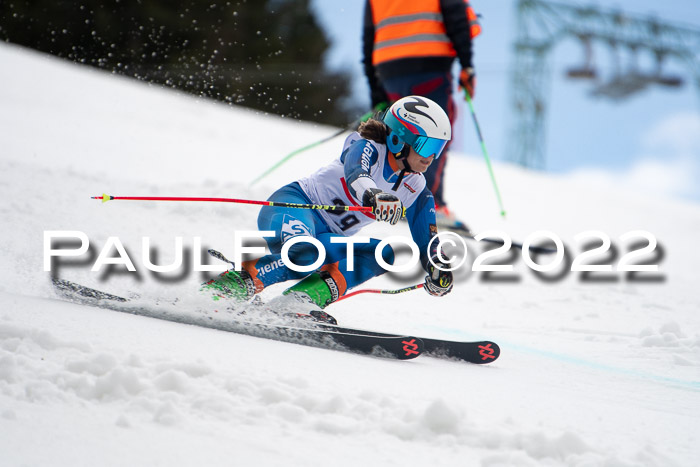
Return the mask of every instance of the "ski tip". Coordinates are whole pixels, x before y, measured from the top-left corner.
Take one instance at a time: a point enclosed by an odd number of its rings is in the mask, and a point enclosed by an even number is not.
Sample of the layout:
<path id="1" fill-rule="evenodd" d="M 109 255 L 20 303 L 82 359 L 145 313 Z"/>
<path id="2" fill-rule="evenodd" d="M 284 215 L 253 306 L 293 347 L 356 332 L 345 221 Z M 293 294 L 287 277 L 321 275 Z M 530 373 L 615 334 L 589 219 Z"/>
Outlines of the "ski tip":
<path id="1" fill-rule="evenodd" d="M 489 341 L 485 341 L 477 344 L 478 348 L 479 358 L 475 361 L 473 363 L 481 364 L 490 363 L 496 360 L 500 355 L 500 347 L 496 343 Z"/>

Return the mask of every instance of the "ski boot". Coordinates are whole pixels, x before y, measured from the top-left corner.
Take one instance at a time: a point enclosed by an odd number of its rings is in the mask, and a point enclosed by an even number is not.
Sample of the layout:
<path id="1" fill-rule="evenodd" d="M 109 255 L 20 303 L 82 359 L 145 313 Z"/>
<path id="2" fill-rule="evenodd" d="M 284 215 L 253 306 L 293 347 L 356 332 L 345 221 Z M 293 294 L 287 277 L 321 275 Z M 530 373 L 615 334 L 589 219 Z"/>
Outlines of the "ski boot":
<path id="1" fill-rule="evenodd" d="M 256 294 L 256 288 L 252 278 L 246 270 L 236 271 L 232 269 L 221 274 L 216 278 L 212 279 L 201 286 L 200 292 L 210 293 L 213 300 L 228 299 L 232 299 L 239 302 L 246 302 Z"/>
<path id="2" fill-rule="evenodd" d="M 318 273 L 314 273 L 288 289 L 280 296 L 272 300 L 268 304 L 274 311 L 284 315 L 326 324 L 337 325 L 337 320 L 322 309 L 328 305 L 338 299 L 337 285 L 326 271 Z"/>

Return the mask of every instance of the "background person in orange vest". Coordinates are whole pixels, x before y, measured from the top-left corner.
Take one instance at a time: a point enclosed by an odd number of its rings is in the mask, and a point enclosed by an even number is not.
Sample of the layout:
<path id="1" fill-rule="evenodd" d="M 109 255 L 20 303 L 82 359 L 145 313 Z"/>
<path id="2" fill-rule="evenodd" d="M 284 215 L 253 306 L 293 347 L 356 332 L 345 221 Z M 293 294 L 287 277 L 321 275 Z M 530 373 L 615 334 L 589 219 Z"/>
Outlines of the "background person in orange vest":
<path id="1" fill-rule="evenodd" d="M 480 31 L 476 15 L 466 0 L 366 0 L 363 31 L 363 61 L 370 88 L 373 108 L 384 101 L 390 103 L 409 95 L 419 95 L 427 97 L 439 104 L 447 113 L 453 123 L 455 116 L 455 107 L 452 98 L 452 64 L 457 57 L 462 69 L 458 79 L 460 84 L 473 98 L 476 80 L 472 60 L 472 40 Z M 432 164 L 425 174 L 428 188 L 434 193 L 437 211 L 438 223 L 450 225 L 456 222 L 443 197 L 443 175 L 447 160 L 447 150 L 436 164 Z"/>

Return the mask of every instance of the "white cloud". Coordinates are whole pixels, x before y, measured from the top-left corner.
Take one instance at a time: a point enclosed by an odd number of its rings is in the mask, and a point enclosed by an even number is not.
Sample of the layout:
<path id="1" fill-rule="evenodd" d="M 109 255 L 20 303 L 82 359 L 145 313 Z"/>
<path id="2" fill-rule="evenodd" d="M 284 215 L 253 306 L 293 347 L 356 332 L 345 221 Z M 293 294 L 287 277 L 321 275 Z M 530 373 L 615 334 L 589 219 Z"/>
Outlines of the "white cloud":
<path id="1" fill-rule="evenodd" d="M 645 148 L 646 149 L 655 153 L 663 153 L 677 157 L 691 157 L 696 159 L 700 158 L 700 114 L 696 113 L 679 113 L 664 119 L 647 133 L 643 141 Z"/>
<path id="2" fill-rule="evenodd" d="M 622 185 L 630 190 L 647 192 L 656 195 L 663 195 L 700 200 L 700 186 L 697 182 L 700 172 L 697 161 L 686 157 L 677 157 L 673 159 L 660 160 L 656 159 L 643 159 L 621 175 L 623 179 Z"/>
<path id="3" fill-rule="evenodd" d="M 669 197 L 700 201 L 700 115 L 695 113 L 679 113 L 664 119 L 648 131 L 642 138 L 643 152 L 635 160 L 634 164 L 626 169 L 614 171 L 597 168 L 585 168 L 574 171 L 573 175 L 577 178 L 585 177 L 602 185 L 607 185 L 618 189 L 660 197 Z"/>

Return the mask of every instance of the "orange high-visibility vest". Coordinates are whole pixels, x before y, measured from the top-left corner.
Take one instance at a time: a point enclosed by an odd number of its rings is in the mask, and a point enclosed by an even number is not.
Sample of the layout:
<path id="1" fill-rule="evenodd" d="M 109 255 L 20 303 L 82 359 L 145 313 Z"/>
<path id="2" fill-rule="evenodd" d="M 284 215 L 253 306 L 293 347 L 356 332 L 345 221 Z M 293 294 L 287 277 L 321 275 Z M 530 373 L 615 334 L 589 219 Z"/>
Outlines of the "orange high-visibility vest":
<path id="1" fill-rule="evenodd" d="M 456 53 L 452 44 L 446 33 L 439 0 L 426 0 L 394 1 L 370 0 L 375 28 L 374 46 L 372 61 L 374 65 L 393 60 L 412 57 L 440 56 L 455 57 Z M 481 31 L 476 15 L 471 7 L 467 4 L 467 16 L 470 26 L 471 38 L 476 37 Z"/>

